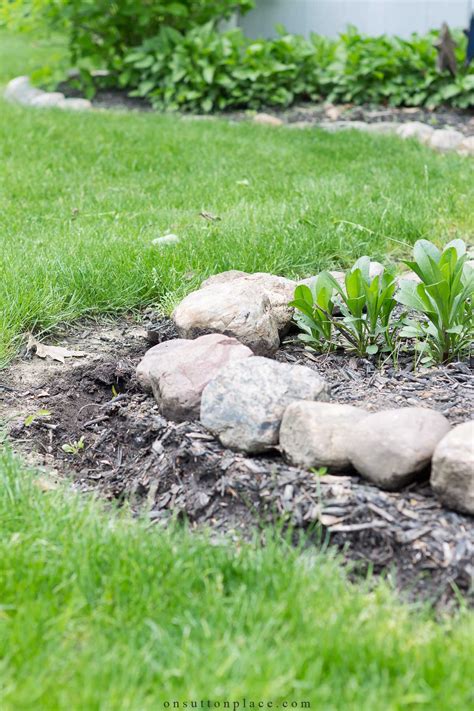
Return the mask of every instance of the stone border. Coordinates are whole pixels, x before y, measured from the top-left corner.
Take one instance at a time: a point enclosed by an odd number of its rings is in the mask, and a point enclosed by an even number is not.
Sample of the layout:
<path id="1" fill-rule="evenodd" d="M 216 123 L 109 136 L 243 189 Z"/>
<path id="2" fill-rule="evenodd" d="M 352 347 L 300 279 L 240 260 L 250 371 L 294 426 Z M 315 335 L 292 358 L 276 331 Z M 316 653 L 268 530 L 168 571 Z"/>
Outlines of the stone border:
<path id="1" fill-rule="evenodd" d="M 270 357 L 278 350 L 281 336 L 286 332 L 293 315 L 288 303 L 295 286 L 291 280 L 265 273 L 248 274 L 234 270 L 212 276 L 178 304 L 172 316 L 179 338 L 162 342 L 148 350 L 137 369 L 137 378 L 144 390 L 152 392 L 162 415 L 177 421 L 198 420 L 228 449 L 251 454 L 261 454 L 276 448 L 290 464 L 307 470 L 325 468 L 335 473 L 352 468 L 363 478 L 382 489 L 396 491 L 414 482 L 420 472 L 431 466 L 431 486 L 440 501 L 455 510 L 474 515 L 474 420 L 451 428 L 444 415 L 434 409 L 415 406 L 369 412 L 363 408 L 331 402 L 331 389 L 315 370 L 302 365 L 282 363 Z"/>
<path id="2" fill-rule="evenodd" d="M 8 101 L 25 106 L 37 108 L 59 108 L 65 110 L 73 110 L 77 111 L 92 110 L 93 106 L 90 100 L 82 98 L 66 98 L 64 94 L 60 92 L 48 92 L 37 88 L 32 85 L 28 76 L 20 76 L 10 81 L 7 85 L 4 92 L 4 98 Z"/>
<path id="3" fill-rule="evenodd" d="M 265 113 L 258 113 L 253 117 L 253 121 L 258 124 L 276 127 L 285 126 L 292 129 L 319 128 L 332 133 L 351 129 L 370 133 L 386 135 L 396 135 L 403 139 L 413 138 L 439 152 L 450 152 L 454 151 L 463 156 L 474 156 L 474 136 L 466 136 L 462 133 L 454 129 L 435 129 L 427 124 L 417 121 L 402 123 L 391 121 L 386 121 L 375 123 L 369 123 L 362 121 L 323 121 L 317 124 L 303 121 L 286 124 L 281 118 Z"/>
<path id="4" fill-rule="evenodd" d="M 369 123 L 362 121 L 347 121 L 343 120 L 323 121 L 317 123 L 301 121 L 286 124 L 282 119 L 267 113 L 260 112 L 254 115 L 252 121 L 257 124 L 276 127 L 285 126 L 292 129 L 319 128 L 331 133 L 346 130 L 356 130 L 370 133 L 386 135 L 396 135 L 403 139 L 412 138 L 440 152 L 450 152 L 454 151 L 463 156 L 474 156 L 474 136 L 465 136 L 461 132 L 454 129 L 435 129 L 427 124 L 418 121 L 403 123 L 392 121 L 386 121 L 375 123 Z M 47 92 L 32 86 L 28 76 L 21 76 L 13 79 L 7 84 L 4 93 L 4 98 L 10 102 L 37 108 L 59 108 L 67 110 L 93 110 L 93 105 L 90 100 L 82 98 L 68 98 L 61 92 Z"/>

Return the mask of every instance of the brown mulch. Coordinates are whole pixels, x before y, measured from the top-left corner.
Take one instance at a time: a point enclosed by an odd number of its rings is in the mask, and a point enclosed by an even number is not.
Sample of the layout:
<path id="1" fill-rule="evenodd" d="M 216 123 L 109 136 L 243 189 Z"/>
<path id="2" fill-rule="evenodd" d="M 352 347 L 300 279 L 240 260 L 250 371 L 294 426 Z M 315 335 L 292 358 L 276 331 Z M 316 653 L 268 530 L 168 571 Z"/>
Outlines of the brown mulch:
<path id="1" fill-rule="evenodd" d="M 421 107 L 400 108 L 385 106 L 359 105 L 344 105 L 333 108 L 322 102 L 316 103 L 308 103 L 297 104 L 290 108 L 281 109 L 273 107 L 264 110 L 265 112 L 278 117 L 288 124 L 303 122 L 309 125 L 339 121 L 363 121 L 367 123 L 394 122 L 402 123 L 416 121 L 426 123 L 436 128 L 453 128 L 462 132 L 467 136 L 474 135 L 474 109 L 465 110 L 442 107 L 432 110 Z M 128 96 L 126 91 L 118 89 L 99 89 L 92 101 L 95 108 L 104 109 L 145 111 L 154 111 L 149 102 L 144 99 Z M 248 121 L 254 112 L 248 112 L 242 110 L 211 114 L 211 118 L 216 116 L 233 121 Z M 57 88 L 67 96 L 74 97 L 82 96 L 81 92 L 72 87 L 70 83 L 63 83 Z M 176 114 L 191 118 L 193 114 Z"/>
<path id="2" fill-rule="evenodd" d="M 114 324 L 93 324 L 68 335 L 61 344 L 90 354 L 84 358 L 70 358 L 63 364 L 26 355 L 0 376 L 0 419 L 7 419 L 12 445 L 32 463 L 55 473 L 56 477 L 68 477 L 76 489 L 83 492 L 95 491 L 110 501 L 128 502 L 134 512 L 145 512 L 152 522 L 164 524 L 174 515 L 188 519 L 192 526 L 209 526 L 215 536 L 248 537 L 258 527 L 282 520 L 305 534 L 306 545 L 334 546 L 364 574 L 369 569 L 389 576 L 397 587 L 412 599 L 427 599 L 442 607 L 454 603 L 459 593 L 470 598 L 474 547 L 474 519 L 443 508 L 433 496 L 426 476 L 399 493 L 386 493 L 350 473 L 338 476 L 304 471 L 287 465 L 276 450 L 264 456 L 250 457 L 224 449 L 198 422 L 175 424 L 162 418 L 152 397 L 141 392 L 134 377 L 135 367 L 150 343 L 175 337 L 171 322 L 163 318 L 147 330 L 130 319 Z M 278 353 L 277 359 L 306 364 L 324 375 L 332 385 L 334 399 L 373 409 L 419 404 L 439 409 L 454 423 L 467 419 L 473 410 L 474 374 L 465 362 L 416 373 L 410 361 L 397 369 L 387 363 L 380 368 L 370 361 L 339 355 L 319 355 L 307 352 L 290 340 Z M 64 453 L 61 445 L 77 441 L 84 436 L 85 448 L 74 455 Z M 50 411 L 50 416 L 39 416 L 27 427 L 25 418 L 41 409 Z"/>

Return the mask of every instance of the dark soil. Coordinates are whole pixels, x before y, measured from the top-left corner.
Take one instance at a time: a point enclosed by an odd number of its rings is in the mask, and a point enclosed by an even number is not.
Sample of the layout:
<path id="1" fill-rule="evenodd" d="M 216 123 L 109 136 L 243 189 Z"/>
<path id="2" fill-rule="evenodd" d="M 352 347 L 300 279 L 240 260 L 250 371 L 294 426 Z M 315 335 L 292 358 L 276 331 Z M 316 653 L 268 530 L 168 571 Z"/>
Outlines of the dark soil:
<path id="1" fill-rule="evenodd" d="M 264 111 L 282 119 L 285 123 L 292 124 L 301 122 L 310 125 L 339 121 L 363 121 L 367 123 L 394 122 L 402 123 L 416 121 L 426 123 L 436 128 L 453 128 L 462 132 L 467 136 L 474 135 L 474 109 L 463 110 L 446 107 L 441 107 L 435 110 L 429 110 L 425 108 L 399 108 L 383 106 L 359 105 L 343 105 L 335 107 L 322 103 L 304 103 L 287 109 L 269 108 Z M 148 111 L 154 111 L 149 102 L 144 99 L 131 97 L 125 90 L 115 89 L 99 89 L 92 101 L 95 108 Z M 240 111 L 231 111 L 212 115 L 198 116 L 191 114 L 178 114 L 184 118 L 210 118 L 218 116 L 222 118 L 237 121 L 249 120 L 254 112 Z M 82 96 L 81 92 L 67 83 L 63 83 L 57 88 L 67 96 L 74 97 Z"/>
<path id="2" fill-rule="evenodd" d="M 164 524 L 174 515 L 188 519 L 192 526 L 208 526 L 216 534 L 238 538 L 252 536 L 257 527 L 283 520 L 305 534 L 307 546 L 333 545 L 364 574 L 369 568 L 386 575 L 412 599 L 427 599 L 442 607 L 455 603 L 458 589 L 469 599 L 474 548 L 474 519 L 443 508 L 434 497 L 426 477 L 398 493 L 385 493 L 354 475 L 335 476 L 311 473 L 286 465 L 277 450 L 265 456 L 249 457 L 226 450 L 197 422 L 176 424 L 163 419 L 152 397 L 141 392 L 135 379 L 135 366 L 151 342 L 173 338 L 174 330 L 170 320 L 162 319 L 148 330 L 129 319 L 114 325 L 93 325 L 68 336 L 61 344 L 90 354 L 63 364 L 26 355 L 1 376 L 0 389 L 0 419 L 7 419 L 9 435 L 15 449 L 37 466 L 43 466 L 58 477 L 68 477 L 78 491 L 95 491 L 110 501 L 128 502 L 134 512 L 144 511 L 153 522 Z M 454 424 L 468 418 L 473 410 L 474 376 L 468 365 L 460 363 L 416 373 L 409 364 L 398 370 L 387 364 L 379 368 L 365 360 L 336 355 L 321 356 L 306 352 L 298 344 L 286 343 L 277 355 L 279 360 L 302 363 L 317 370 L 332 384 L 334 400 L 362 404 L 369 409 L 421 404 L 441 410 Z M 86 445 L 75 454 L 64 453 L 62 445 L 77 442 L 82 436 Z M 44 475 L 37 480 L 45 489 L 54 486 L 54 477 Z M 27 426 L 25 418 L 46 409 L 50 416 L 38 416 Z"/>

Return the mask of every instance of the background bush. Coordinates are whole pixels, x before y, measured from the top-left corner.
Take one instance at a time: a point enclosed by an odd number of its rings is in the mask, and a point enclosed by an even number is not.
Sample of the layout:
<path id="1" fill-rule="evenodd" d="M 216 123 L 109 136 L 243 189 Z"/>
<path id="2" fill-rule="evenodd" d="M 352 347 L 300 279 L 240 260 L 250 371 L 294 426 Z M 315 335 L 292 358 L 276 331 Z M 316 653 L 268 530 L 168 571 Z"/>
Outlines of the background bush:
<path id="1" fill-rule="evenodd" d="M 66 30 L 73 63 L 81 70 L 82 80 L 91 91 L 90 72 L 93 68 L 107 69 L 109 74 L 102 82 L 123 87 L 137 96 L 145 97 L 157 108 L 207 112 L 215 110 L 288 106 L 297 101 L 325 99 L 335 103 L 364 103 L 436 107 L 444 104 L 459 108 L 474 107 L 474 64 L 469 68 L 464 67 L 466 40 L 462 32 L 455 32 L 459 73 L 456 77 L 437 71 L 435 42 L 439 34 L 434 31 L 424 36 L 414 34 L 409 40 L 387 36 L 365 37 L 353 27 L 334 40 L 313 34 L 309 39 L 285 33 L 283 27 L 275 40 L 250 40 L 238 29 L 225 32 L 219 31 L 219 22 L 237 10 L 244 12 L 252 6 L 254 0 L 140 0 L 8 0 L 1 5 L 4 20 L 17 27 L 46 26 Z"/>

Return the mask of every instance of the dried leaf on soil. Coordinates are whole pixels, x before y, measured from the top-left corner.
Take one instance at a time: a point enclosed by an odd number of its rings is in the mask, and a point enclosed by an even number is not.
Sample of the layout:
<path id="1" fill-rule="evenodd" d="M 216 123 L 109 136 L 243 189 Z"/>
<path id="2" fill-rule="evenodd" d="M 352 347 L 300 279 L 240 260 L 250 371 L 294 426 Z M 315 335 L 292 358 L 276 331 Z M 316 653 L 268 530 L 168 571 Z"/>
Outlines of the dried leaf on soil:
<path id="1" fill-rule="evenodd" d="M 53 360 L 63 363 L 65 363 L 65 358 L 72 357 L 83 357 L 87 355 L 86 352 L 70 350 L 66 348 L 58 346 L 49 346 L 40 342 L 31 335 L 30 334 L 27 346 L 27 352 L 34 351 L 38 357 L 43 358 L 49 357 Z"/>

